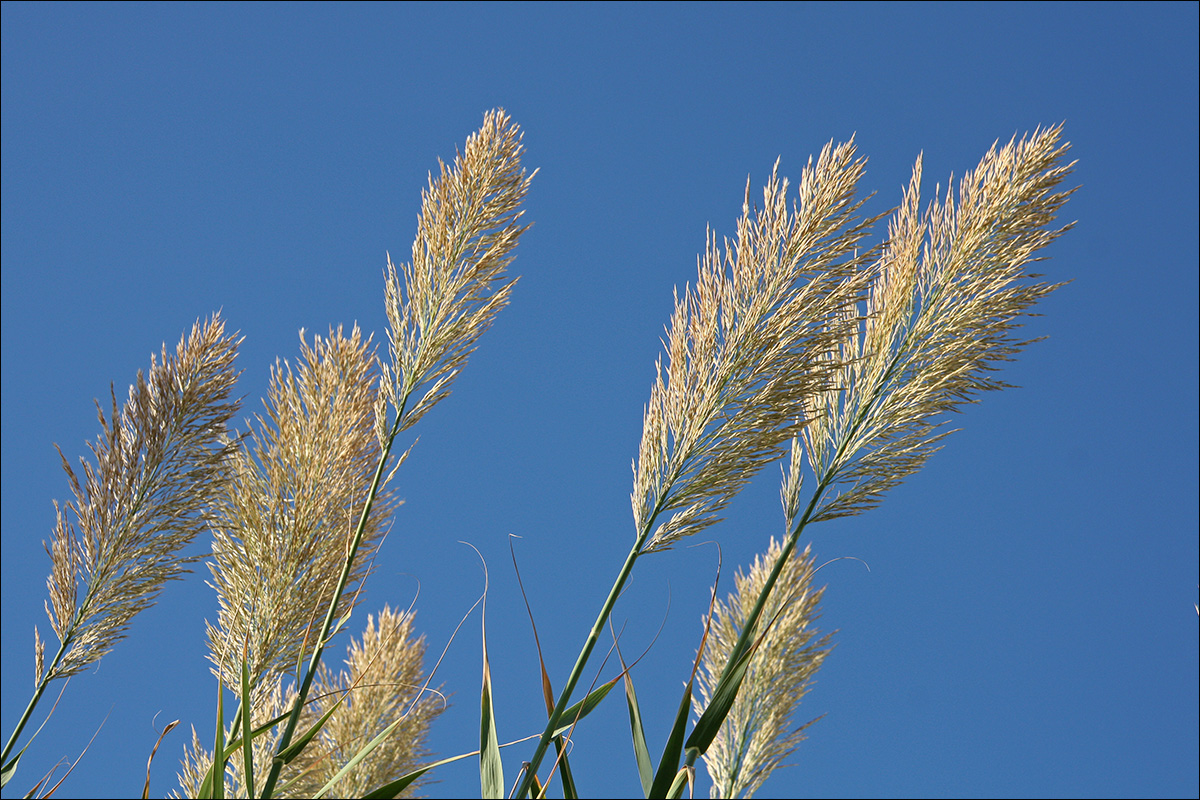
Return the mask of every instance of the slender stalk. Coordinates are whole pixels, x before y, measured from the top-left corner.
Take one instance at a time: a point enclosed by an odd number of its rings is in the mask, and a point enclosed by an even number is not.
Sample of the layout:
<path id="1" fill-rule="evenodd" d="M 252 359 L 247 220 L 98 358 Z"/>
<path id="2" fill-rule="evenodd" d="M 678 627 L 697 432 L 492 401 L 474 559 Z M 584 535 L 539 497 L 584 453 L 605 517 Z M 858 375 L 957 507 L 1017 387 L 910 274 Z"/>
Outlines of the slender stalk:
<path id="1" fill-rule="evenodd" d="M 342 596 L 352 570 L 355 557 L 366 530 L 371 509 L 380 487 L 381 480 L 394 442 L 404 418 L 404 408 L 402 404 L 390 432 L 377 466 L 361 516 L 330 603 L 322 628 L 283 733 L 276 747 L 276 753 L 261 796 L 268 799 L 272 796 L 284 763 L 278 756 L 290 745 L 322 656 L 324 647 L 334 623 Z"/>
<path id="2" fill-rule="evenodd" d="M 583 672 L 593 649 L 611 614 L 616 602 L 653 527 L 653 516 L 641 533 L 627 556 L 615 581 L 607 596 L 582 648 L 574 666 L 549 718 L 547 725 L 526 770 L 526 774 L 516 793 L 517 798 L 525 797 L 532 788 L 536 773 L 564 713 L 570 702 L 570 697 Z"/>
<path id="3" fill-rule="evenodd" d="M 44 673 L 31 699 L 13 732 L 7 742 L 0 757 L 0 764 L 7 765 L 11 754 L 20 735 L 45 691 L 56 668 L 69 647 L 70 641 L 61 643 L 57 653 L 49 666 Z"/>
<path id="4" fill-rule="evenodd" d="M 763 610 L 779 576 L 794 552 L 800 537 L 828 484 L 823 482 L 815 492 L 796 526 L 790 533 L 768 577 L 765 582 L 740 634 L 715 685 L 720 686 L 737 663 L 744 658 L 752 640 Z M 691 747 L 685 751 L 685 766 L 689 768 L 694 767 L 695 761 L 703 754 L 697 747 Z"/>

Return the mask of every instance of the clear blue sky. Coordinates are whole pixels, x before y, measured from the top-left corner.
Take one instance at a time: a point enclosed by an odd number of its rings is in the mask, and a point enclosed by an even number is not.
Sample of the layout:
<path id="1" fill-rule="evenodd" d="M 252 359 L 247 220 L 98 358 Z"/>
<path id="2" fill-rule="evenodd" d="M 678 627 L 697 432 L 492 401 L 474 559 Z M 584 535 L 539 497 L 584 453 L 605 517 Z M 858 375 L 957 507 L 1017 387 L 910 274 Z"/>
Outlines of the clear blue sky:
<path id="1" fill-rule="evenodd" d="M 152 352 L 216 309 L 243 335 L 240 392 L 255 411 L 276 357 L 296 358 L 297 332 L 356 322 L 382 337 L 384 252 L 406 258 L 425 175 L 499 105 L 525 128 L 529 167 L 539 167 L 515 270 L 523 280 L 449 398 L 419 425 L 421 440 L 396 484 L 404 498 L 363 606 L 409 605 L 419 582 L 418 623 L 437 652 L 483 586 L 473 542 L 490 564 L 489 635 L 501 738 L 534 734 L 544 720 L 531 637 L 508 557 L 508 534 L 520 534 L 517 552 L 553 677 L 560 686 L 633 537 L 629 474 L 673 288 L 691 280 L 707 226 L 731 234 L 748 174 L 759 186 L 778 155 L 791 177 L 827 141 L 857 135 L 878 212 L 892 206 L 922 150 L 928 189 L 974 165 L 993 141 L 1065 120 L 1080 187 L 1065 211 L 1079 226 L 1051 248 L 1043 272 L 1069 284 L 1049 299 L 1026 330 L 1045 338 L 1000 375 L 1023 388 L 989 395 L 954 421 L 961 429 L 928 466 L 867 515 L 810 529 L 820 559 L 855 556 L 827 567 L 823 625 L 839 643 L 801 709 L 804 720 L 823 715 L 788 767 L 766 784 L 765 796 L 1192 796 L 1198 794 L 1197 229 L 1197 4 L 706 5 L 108 5 L 4 3 L 2 13 L 3 734 L 7 736 L 32 691 L 34 624 L 48 632 L 43 606 L 54 498 L 68 497 L 53 442 L 74 458 L 97 433 L 92 399 L 127 386 Z M 139 793 L 158 724 L 183 719 L 158 753 L 151 794 L 167 793 L 191 723 L 211 741 L 213 684 L 205 660 L 203 625 L 216 603 L 200 574 L 171 587 L 100 667 L 76 678 L 6 794 L 20 795 L 59 758 L 75 757 L 108 714 L 102 734 L 59 794 L 118 798 Z M 627 654 L 646 647 L 670 605 L 665 633 L 635 674 L 653 753 L 659 752 L 695 647 L 716 559 L 714 547 L 682 548 L 644 560 L 616 613 Z M 584 794 L 639 795 L 624 705 L 615 695 L 578 738 L 574 766 Z M 475 748 L 478 727 L 479 617 L 454 641 L 440 676 L 455 701 L 431 736 L 443 756 Z M 781 527 L 773 468 L 706 538 L 721 541 L 727 578 Z M 478 793 L 476 768 L 467 761 L 440 771 L 434 797 Z M 505 751 L 509 779 L 532 748 Z"/>

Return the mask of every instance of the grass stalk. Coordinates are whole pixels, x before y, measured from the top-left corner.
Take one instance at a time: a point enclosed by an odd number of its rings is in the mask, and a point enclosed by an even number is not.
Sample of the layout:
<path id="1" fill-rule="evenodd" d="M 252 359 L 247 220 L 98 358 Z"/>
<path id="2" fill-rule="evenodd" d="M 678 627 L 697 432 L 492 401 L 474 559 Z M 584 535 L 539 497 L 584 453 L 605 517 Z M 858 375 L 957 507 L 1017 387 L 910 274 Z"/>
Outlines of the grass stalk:
<path id="1" fill-rule="evenodd" d="M 628 554 L 607 597 L 588 635 L 550 716 L 515 797 L 525 797 L 532 789 L 538 767 L 545 754 L 565 711 L 570 704 L 570 698 L 584 670 L 596 643 L 608 620 L 618 598 L 653 527 L 647 525 Z"/>
<path id="2" fill-rule="evenodd" d="M 59 663 L 68 649 L 70 644 L 69 640 L 60 644 L 59 648 L 49 667 L 41 676 L 35 691 L 31 699 L 18 722 L 15 729 L 5 744 L 0 760 L 5 772 L 9 772 L 9 762 L 10 756 L 23 730 L 33 713 L 52 677 Z"/>
<path id="3" fill-rule="evenodd" d="M 352 571 L 355 558 L 368 524 L 371 509 L 378 493 L 394 441 L 401 428 L 404 409 L 402 405 L 383 448 L 355 533 L 348 551 L 316 643 L 283 732 L 276 748 L 276 756 L 273 760 L 263 791 L 263 797 L 268 798 L 272 796 L 284 762 L 277 756 L 287 749 L 295 733 L 307 696 L 317 672 L 325 646 L 337 616 L 338 607 Z"/>

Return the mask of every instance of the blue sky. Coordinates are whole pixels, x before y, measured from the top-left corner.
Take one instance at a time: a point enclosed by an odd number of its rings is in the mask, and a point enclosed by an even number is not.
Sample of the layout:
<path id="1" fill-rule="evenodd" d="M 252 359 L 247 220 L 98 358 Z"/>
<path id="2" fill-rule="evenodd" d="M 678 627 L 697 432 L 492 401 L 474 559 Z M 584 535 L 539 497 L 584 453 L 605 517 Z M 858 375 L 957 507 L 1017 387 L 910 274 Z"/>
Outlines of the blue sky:
<path id="1" fill-rule="evenodd" d="M 673 289 L 692 279 L 707 225 L 731 234 L 748 174 L 759 187 L 777 157 L 790 177 L 827 141 L 857 135 L 876 212 L 894 206 L 921 151 L 928 190 L 975 165 L 993 141 L 1065 120 L 1080 188 L 1064 212 L 1079 225 L 1050 249 L 1043 273 L 1070 284 L 1046 300 L 1026 331 L 1044 338 L 1000 375 L 1020 388 L 990 395 L 958 417 L 948 446 L 869 514 L 809 529 L 819 559 L 855 556 L 825 568 L 822 628 L 839 632 L 799 720 L 825 715 L 764 796 L 1195 796 L 1198 789 L 1197 477 L 1198 4 L 740 5 L 109 5 L 5 3 L 2 8 L 3 732 L 6 738 L 32 691 L 32 626 L 49 631 L 43 611 L 53 499 L 68 496 L 53 442 L 74 459 L 97 433 L 92 399 L 128 385 L 152 352 L 216 309 L 246 337 L 239 356 L 246 412 L 258 409 L 274 358 L 296 358 L 297 332 L 356 322 L 382 338 L 384 253 L 406 258 L 426 174 L 500 105 L 526 130 L 527 165 L 540 168 L 526 208 L 534 226 L 518 249 L 516 292 L 445 403 L 428 416 L 396 486 L 405 498 L 367 591 L 363 612 L 417 601 L 418 624 L 436 653 L 483 588 L 474 543 L 490 564 L 489 640 L 501 739 L 537 733 L 544 719 L 531 637 L 507 551 L 512 533 L 552 676 L 560 687 L 631 541 L 630 469 Z M 213 682 L 206 667 L 202 624 L 216 613 L 213 592 L 194 574 L 136 620 L 128 641 L 72 684 L 6 794 L 22 794 L 58 760 L 76 756 L 107 715 L 101 734 L 61 791 L 67 796 L 123 797 L 140 791 L 157 724 L 182 719 L 158 754 L 150 792 L 169 792 L 189 724 L 211 739 Z M 700 633 L 717 551 L 684 547 L 643 560 L 616 612 L 626 654 L 644 649 L 667 614 L 666 630 L 635 674 L 653 754 L 659 753 Z M 615 695 L 579 736 L 573 762 L 584 794 L 639 794 L 624 705 Z M 439 675 L 454 700 L 430 740 L 443 756 L 474 749 L 478 729 L 479 617 L 453 643 Z M 774 468 L 749 487 L 705 540 L 720 541 L 726 572 L 750 562 L 782 525 Z M 467 761 L 439 771 L 432 797 L 478 793 L 478 772 Z M 509 779 L 533 748 L 505 751 Z"/>

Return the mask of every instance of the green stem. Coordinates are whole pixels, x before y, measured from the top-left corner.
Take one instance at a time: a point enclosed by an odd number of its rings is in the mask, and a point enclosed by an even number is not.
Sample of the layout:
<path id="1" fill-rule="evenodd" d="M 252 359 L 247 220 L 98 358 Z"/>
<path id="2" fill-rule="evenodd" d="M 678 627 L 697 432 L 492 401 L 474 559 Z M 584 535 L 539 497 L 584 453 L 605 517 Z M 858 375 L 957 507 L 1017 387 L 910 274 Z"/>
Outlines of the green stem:
<path id="1" fill-rule="evenodd" d="M 371 509 L 378 493 L 383 472 L 387 464 L 391 449 L 404 417 L 403 404 L 398 412 L 377 466 L 357 528 L 332 597 L 325 619 L 282 736 L 277 746 L 274 759 L 262 793 L 262 798 L 271 798 L 284 763 L 277 756 L 287 749 L 296 730 L 306 698 L 316 674 L 324 648 L 337 615 L 338 607 L 352 570 L 357 551 L 365 534 Z"/>
<path id="2" fill-rule="evenodd" d="M 719 686 L 723 684 L 727 676 L 744 657 L 749 648 L 763 610 L 774 586 L 796 548 L 800 536 L 828 485 L 823 483 L 814 494 L 796 526 L 790 533 L 768 577 L 764 583 L 755 604 L 749 614 L 737 641 L 732 649 L 719 679 L 715 685 Z M 686 749 L 684 766 L 691 768 L 703 753 L 696 746 Z"/>
<path id="3" fill-rule="evenodd" d="M 526 770 L 524 778 L 515 796 L 519 798 L 526 797 L 531 790 L 536 773 L 570 700 L 571 695 L 602 632 L 641 551 L 652 527 L 652 522 L 647 524 L 630 551 L 591 629 L 575 664 L 550 716 L 549 720 Z"/>
<path id="4" fill-rule="evenodd" d="M 70 637 L 68 637 L 68 642 L 61 643 L 57 653 L 42 677 L 29 703 L 0 755 L 0 764 L 7 766 L 10 756 L 21 733 L 31 717 L 34 710 L 50 682 L 59 663 L 67 651 Z"/>

